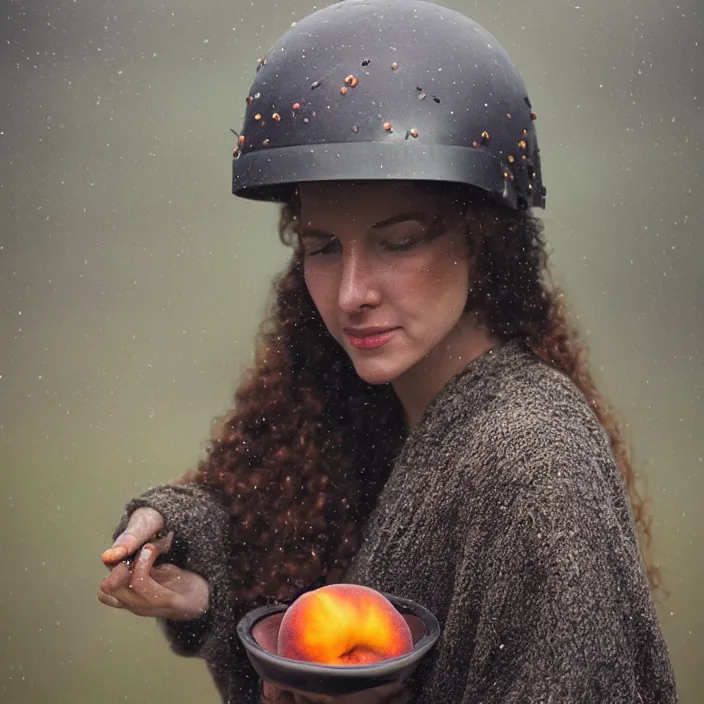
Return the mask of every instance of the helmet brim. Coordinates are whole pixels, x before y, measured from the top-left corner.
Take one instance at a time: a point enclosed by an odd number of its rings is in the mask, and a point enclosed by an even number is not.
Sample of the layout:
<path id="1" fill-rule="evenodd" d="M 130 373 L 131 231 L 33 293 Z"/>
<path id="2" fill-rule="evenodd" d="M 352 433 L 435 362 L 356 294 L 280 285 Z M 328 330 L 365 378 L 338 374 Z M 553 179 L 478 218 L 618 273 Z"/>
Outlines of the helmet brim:
<path id="1" fill-rule="evenodd" d="M 256 201 L 289 202 L 299 184 L 312 182 L 397 181 L 452 182 L 476 187 L 503 201 L 510 208 L 518 207 L 514 189 L 507 189 L 505 179 L 501 178 L 496 156 L 487 150 L 444 145 L 396 144 L 372 142 L 355 142 L 273 147 L 244 154 L 233 160 L 232 194 Z M 531 205 L 540 205 L 536 200 Z"/>

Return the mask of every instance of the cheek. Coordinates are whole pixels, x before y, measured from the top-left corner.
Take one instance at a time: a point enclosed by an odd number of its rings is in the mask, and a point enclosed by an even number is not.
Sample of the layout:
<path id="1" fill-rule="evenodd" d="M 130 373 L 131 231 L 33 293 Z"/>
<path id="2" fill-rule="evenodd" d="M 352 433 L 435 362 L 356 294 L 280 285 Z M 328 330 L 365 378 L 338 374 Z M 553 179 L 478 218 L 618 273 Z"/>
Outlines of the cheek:
<path id="1" fill-rule="evenodd" d="M 469 293 L 470 283 L 470 261 L 465 242 L 463 238 L 453 242 L 450 249 L 443 258 L 439 268 L 442 273 L 439 284 L 444 287 L 448 296 L 463 309 Z"/>
<path id="2" fill-rule="evenodd" d="M 448 290 L 459 307 L 464 309 L 469 294 L 470 284 L 470 268 L 467 259 L 457 259 L 456 263 L 452 264 L 450 269 L 446 275 Z"/>
<path id="3" fill-rule="evenodd" d="M 336 299 L 334 277 L 328 272 L 323 271 L 318 267 L 308 264 L 304 264 L 304 279 L 306 286 L 314 304 L 325 321 L 328 316 L 328 312 L 334 307 Z"/>
<path id="4" fill-rule="evenodd" d="M 466 258 L 447 256 L 436 262 L 423 273 L 413 288 L 413 296 L 420 311 L 437 316 L 438 323 L 449 317 L 456 317 L 457 313 L 464 310 L 469 292 L 469 267 Z"/>

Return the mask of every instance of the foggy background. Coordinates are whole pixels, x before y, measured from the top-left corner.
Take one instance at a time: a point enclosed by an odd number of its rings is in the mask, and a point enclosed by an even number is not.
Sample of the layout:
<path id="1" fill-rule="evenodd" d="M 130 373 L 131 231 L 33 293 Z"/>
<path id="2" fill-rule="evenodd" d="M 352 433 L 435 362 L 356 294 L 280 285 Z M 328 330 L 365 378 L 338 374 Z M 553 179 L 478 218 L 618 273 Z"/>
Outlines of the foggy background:
<path id="1" fill-rule="evenodd" d="M 128 498 L 176 477 L 201 457 L 212 418 L 227 408 L 238 376 L 251 358 L 253 335 L 264 311 L 271 279 L 288 258 L 275 233 L 276 207 L 237 200 L 230 192 L 231 156 L 257 61 L 291 24 L 317 8 L 310 0 L 250 1 L 2 0 L 0 7 L 0 558 L 0 702 L 7 704 L 219 701 L 202 662 L 173 656 L 154 621 L 104 607 L 95 598 L 105 571 L 99 558 Z M 534 105 L 548 195 L 545 219 L 556 269 L 583 327 L 597 375 L 626 422 L 638 467 L 647 474 L 655 515 L 656 546 L 672 597 L 658 607 L 684 704 L 704 701 L 704 532 L 700 506 L 704 495 L 704 286 L 703 203 L 704 7 L 701 0 L 559 0 L 447 1 L 494 33 L 520 67 Z"/>

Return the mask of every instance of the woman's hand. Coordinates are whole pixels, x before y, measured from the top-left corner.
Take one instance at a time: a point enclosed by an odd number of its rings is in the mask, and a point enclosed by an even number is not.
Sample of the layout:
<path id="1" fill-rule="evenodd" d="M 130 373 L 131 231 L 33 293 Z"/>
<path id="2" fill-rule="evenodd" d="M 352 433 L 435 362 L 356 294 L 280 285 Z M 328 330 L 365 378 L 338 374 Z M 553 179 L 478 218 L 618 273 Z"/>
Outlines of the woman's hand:
<path id="1" fill-rule="evenodd" d="M 103 553 L 102 560 L 106 566 L 113 567 L 133 554 L 148 541 L 153 540 L 164 528 L 165 523 L 162 514 L 151 508 L 143 507 L 137 509 L 131 514 L 126 528 L 117 538 L 112 547 Z"/>
<path id="2" fill-rule="evenodd" d="M 98 596 L 100 602 L 114 608 L 126 609 L 137 615 L 184 621 L 195 619 L 207 610 L 209 599 L 209 587 L 207 581 L 201 576 L 170 564 L 154 566 L 154 562 L 160 553 L 168 551 L 173 534 L 159 540 L 150 540 L 164 528 L 163 517 L 153 509 L 141 508 L 133 513 L 126 529 L 116 540 L 113 547 L 103 553 L 103 561 L 110 569 L 110 575 L 102 580 Z M 135 559 L 124 561 L 138 551 Z"/>
<path id="3" fill-rule="evenodd" d="M 406 704 L 411 701 L 411 695 L 401 682 L 377 687 L 357 693 L 336 696 L 312 694 L 289 690 L 283 692 L 276 687 L 265 682 L 262 704 Z"/>

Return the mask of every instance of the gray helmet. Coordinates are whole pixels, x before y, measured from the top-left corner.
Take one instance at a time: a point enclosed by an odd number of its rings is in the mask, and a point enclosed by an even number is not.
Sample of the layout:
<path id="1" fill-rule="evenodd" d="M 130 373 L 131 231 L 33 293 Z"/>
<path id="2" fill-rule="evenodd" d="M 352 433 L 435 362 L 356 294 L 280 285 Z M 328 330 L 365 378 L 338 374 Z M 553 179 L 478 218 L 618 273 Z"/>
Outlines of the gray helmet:
<path id="1" fill-rule="evenodd" d="M 506 52 L 492 35 L 469 18 L 448 8 L 421 0 L 346 0 L 317 11 L 291 27 L 259 62 L 248 98 L 243 125 L 233 156 L 232 193 L 255 200 L 287 201 L 298 183 L 311 181 L 404 180 L 455 182 L 482 189 L 512 209 L 546 205 L 533 112 L 523 80 Z"/>

